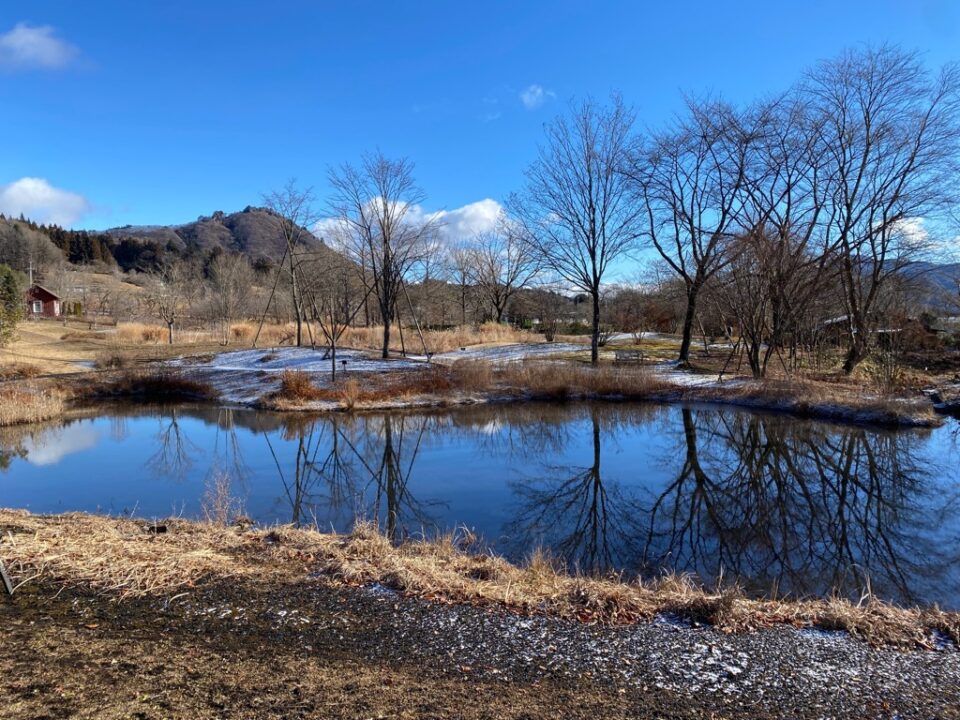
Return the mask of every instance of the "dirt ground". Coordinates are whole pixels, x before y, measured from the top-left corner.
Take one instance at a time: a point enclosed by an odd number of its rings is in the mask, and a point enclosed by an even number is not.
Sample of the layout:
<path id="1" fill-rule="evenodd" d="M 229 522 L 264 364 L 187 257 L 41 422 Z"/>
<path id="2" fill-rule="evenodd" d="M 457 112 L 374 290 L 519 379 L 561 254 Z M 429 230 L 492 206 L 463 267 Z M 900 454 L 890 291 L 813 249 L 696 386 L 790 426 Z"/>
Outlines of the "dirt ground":
<path id="1" fill-rule="evenodd" d="M 160 610 L 144 600 L 115 604 L 93 596 L 63 594 L 52 600 L 46 590 L 21 593 L 12 604 L 7 598 L 0 602 L 0 623 L 4 628 L 0 657 L 0 718 L 491 718 L 708 718 L 671 693 L 630 692 L 596 682 L 478 674 L 466 666 L 401 662 L 378 656 L 379 634 L 375 613 L 365 614 L 354 590 L 317 582 L 310 589 L 314 613 L 321 610 L 327 625 L 310 633 L 308 642 L 294 627 L 251 620 L 238 627 L 232 620 Z M 225 592 L 249 604 L 251 588 L 235 587 Z M 223 602 L 223 589 L 205 598 Z"/>
<path id="2" fill-rule="evenodd" d="M 487 642 L 495 648 L 487 659 L 468 665 L 449 625 L 470 624 L 470 613 L 486 627 L 517 622 L 482 610 L 452 615 L 442 606 L 340 585 L 317 578 L 270 589 L 248 581 L 208 585 L 179 600 L 144 599 L 115 602 L 108 597 L 41 586 L 22 590 L 14 600 L 0 599 L 0 718 L 421 718 L 495 719 L 614 718 L 958 718 L 960 695 L 937 652 L 902 670 L 906 680 L 889 689 L 855 667 L 835 670 L 837 677 L 819 680 L 812 692 L 790 674 L 817 674 L 819 665 L 804 666 L 804 652 L 773 651 L 773 660 L 751 652 L 751 662 L 764 664 L 765 688 L 732 692 L 725 688 L 708 688 L 703 668 L 687 675 L 688 692 L 664 686 L 654 678 L 626 680 L 599 671 L 563 669 L 544 651 L 521 662 L 511 640 L 492 632 Z M 673 630 L 674 634 L 644 642 L 646 653 L 670 653 L 664 664 L 686 663 L 689 630 Z M 583 631 L 577 629 L 560 652 L 584 653 Z M 929 675 L 935 691 L 910 684 L 913 674 Z M 625 669 L 637 660 L 626 653 L 613 661 Z M 533 635 L 542 634 L 544 626 L 534 626 Z"/>

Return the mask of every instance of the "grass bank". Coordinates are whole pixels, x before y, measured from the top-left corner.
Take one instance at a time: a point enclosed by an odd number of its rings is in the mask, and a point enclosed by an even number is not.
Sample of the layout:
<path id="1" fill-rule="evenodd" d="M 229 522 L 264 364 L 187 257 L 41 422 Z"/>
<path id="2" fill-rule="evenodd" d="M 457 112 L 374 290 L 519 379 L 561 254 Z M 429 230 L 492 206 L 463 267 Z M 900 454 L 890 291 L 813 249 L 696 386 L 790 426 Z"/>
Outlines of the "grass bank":
<path id="1" fill-rule="evenodd" d="M 127 398 L 145 402 L 161 401 L 170 402 L 190 400 L 213 401 L 219 399 L 216 390 L 202 381 L 185 377 L 181 373 L 170 370 L 132 369 L 32 380 L 17 380 L 0 383 L 0 427 L 41 422 L 62 417 L 69 406 L 97 400 Z"/>
<path id="2" fill-rule="evenodd" d="M 318 384 L 310 374 L 299 371 L 284 371 L 279 390 L 262 397 L 260 406 L 277 410 L 375 410 L 401 406 L 450 405 L 494 401 L 550 400 L 555 401 L 593 399 L 613 401 L 636 400 L 667 402 L 709 402 L 785 412 L 802 417 L 894 427 L 933 427 L 943 422 L 930 400 L 920 394 L 886 395 L 871 392 L 855 382 L 842 383 L 811 380 L 751 380 L 739 378 L 715 383 L 710 376 L 665 374 L 652 367 L 605 365 L 594 367 L 577 362 L 559 361 L 528 361 L 496 365 L 486 361 L 460 361 L 446 367 L 434 365 L 415 372 L 380 373 L 342 379 L 332 384 Z"/>
<path id="3" fill-rule="evenodd" d="M 264 530 L 249 530 L 181 520 L 165 521 L 161 532 L 142 521 L 77 514 L 39 516 L 20 511 L 0 510 L 0 555 L 16 582 L 100 593 L 115 599 L 174 596 L 231 578 L 276 584 L 318 572 L 345 585 L 381 584 L 402 593 L 441 603 L 497 607 L 521 614 L 555 616 L 583 622 L 622 624 L 641 622 L 666 612 L 733 632 L 748 632 L 776 625 L 841 629 L 875 646 L 930 648 L 932 631 L 939 631 L 960 644 L 960 614 L 930 609 L 899 608 L 868 597 L 856 604 L 841 598 L 806 600 L 759 600 L 746 597 L 734 588 L 712 591 L 680 576 L 651 582 L 573 576 L 561 571 L 543 555 L 535 554 L 522 567 L 488 554 L 472 553 L 469 535 L 394 545 L 373 527 L 361 526 L 347 536 L 282 527 Z"/>
<path id="4" fill-rule="evenodd" d="M 65 407 L 63 394 L 55 389 L 36 383 L 26 383 L 0 385 L 0 426 L 7 426 L 39 422 L 56 418 L 62 415 Z"/>

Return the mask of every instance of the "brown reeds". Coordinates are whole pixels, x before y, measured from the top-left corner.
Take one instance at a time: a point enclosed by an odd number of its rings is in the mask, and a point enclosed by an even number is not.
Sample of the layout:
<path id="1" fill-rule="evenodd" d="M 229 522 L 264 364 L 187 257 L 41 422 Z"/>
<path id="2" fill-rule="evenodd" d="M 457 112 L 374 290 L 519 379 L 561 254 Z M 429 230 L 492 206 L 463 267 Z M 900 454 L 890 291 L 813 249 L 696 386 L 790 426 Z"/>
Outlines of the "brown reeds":
<path id="1" fill-rule="evenodd" d="M 750 599 L 735 589 L 710 590 L 681 575 L 648 582 L 576 576 L 565 573 L 540 552 L 521 567 L 489 554 L 470 554 L 461 536 L 394 545 L 373 526 L 360 525 L 350 535 L 334 535 L 285 527 L 245 532 L 212 524 L 174 520 L 166 522 L 167 533 L 151 534 L 144 522 L 79 514 L 44 517 L 20 511 L 0 510 L 0 525 L 7 533 L 0 545 L 0 555 L 19 582 L 25 579 L 110 593 L 118 597 L 178 593 L 206 579 L 257 575 L 261 581 L 282 577 L 305 580 L 312 567 L 348 584 L 380 583 L 405 594 L 440 602 L 498 606 L 524 614 L 547 614 L 586 622 L 635 623 L 665 612 L 712 625 L 726 632 L 752 631 L 778 624 L 844 630 L 874 645 L 930 648 L 935 630 L 960 643 L 960 613 L 929 609 L 901 608 L 868 597 L 857 604 L 841 598 L 798 600 Z"/>
<path id="2" fill-rule="evenodd" d="M 187 377 L 171 368 L 162 370 L 127 370 L 117 374 L 109 374 L 99 379 L 95 384 L 86 386 L 81 393 L 86 398 L 107 397 L 132 397 L 143 400 L 158 400 L 162 401 L 181 400 L 215 400 L 219 394 L 211 385 L 196 379 Z"/>
<path id="3" fill-rule="evenodd" d="M 0 386 L 0 426 L 6 426 L 39 422 L 62 416 L 64 409 L 64 401 L 61 393 L 53 389 L 27 384 Z"/>

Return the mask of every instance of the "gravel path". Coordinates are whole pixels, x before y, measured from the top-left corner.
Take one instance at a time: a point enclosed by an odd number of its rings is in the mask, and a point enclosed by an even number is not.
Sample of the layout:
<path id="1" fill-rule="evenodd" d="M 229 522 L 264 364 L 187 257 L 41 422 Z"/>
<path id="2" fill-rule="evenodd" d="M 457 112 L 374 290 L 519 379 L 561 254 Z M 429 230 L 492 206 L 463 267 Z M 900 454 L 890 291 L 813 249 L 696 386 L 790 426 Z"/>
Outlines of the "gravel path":
<path id="1" fill-rule="evenodd" d="M 774 628 L 759 633 L 727 635 L 706 627 L 694 627 L 666 618 L 630 627 L 591 626 L 540 617 L 527 618 L 466 607 L 440 607 L 406 600 L 396 606 L 384 634 L 393 644 L 407 655 L 412 647 L 423 663 L 446 662 L 488 673 L 530 676 L 590 677 L 621 689 L 662 690 L 690 697 L 695 703 L 744 713 L 743 717 L 890 718 L 960 718 L 960 651 L 944 641 L 939 651 L 876 650 L 842 632 Z M 365 590 L 379 597 L 379 603 L 395 603 L 388 590 Z"/>

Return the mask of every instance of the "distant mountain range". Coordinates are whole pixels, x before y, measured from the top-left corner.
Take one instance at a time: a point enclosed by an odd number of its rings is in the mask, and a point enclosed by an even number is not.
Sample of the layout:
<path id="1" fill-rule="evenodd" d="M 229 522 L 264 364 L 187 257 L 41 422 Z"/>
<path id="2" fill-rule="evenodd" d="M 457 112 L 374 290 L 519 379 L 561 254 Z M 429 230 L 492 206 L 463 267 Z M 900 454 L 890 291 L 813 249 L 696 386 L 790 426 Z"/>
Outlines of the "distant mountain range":
<path id="1" fill-rule="evenodd" d="M 209 216 L 201 216 L 196 221 L 179 225 L 159 226 L 137 226 L 129 225 L 109 229 L 104 232 L 118 240 L 127 238 L 173 245 L 179 249 L 194 248 L 209 250 L 217 247 L 245 254 L 252 258 L 267 257 L 277 260 L 284 254 L 285 243 L 278 230 L 278 217 L 271 209 L 249 206 L 241 211 L 228 214 L 218 211 Z M 318 249 L 325 247 L 323 243 L 309 231 L 304 231 L 301 242 L 308 247 Z"/>
<path id="2" fill-rule="evenodd" d="M 960 302 L 960 263 L 951 263 L 945 264 L 926 262 L 914 262 L 902 271 L 907 276 L 923 283 L 930 290 L 924 301 L 931 309 L 955 313 Z"/>

